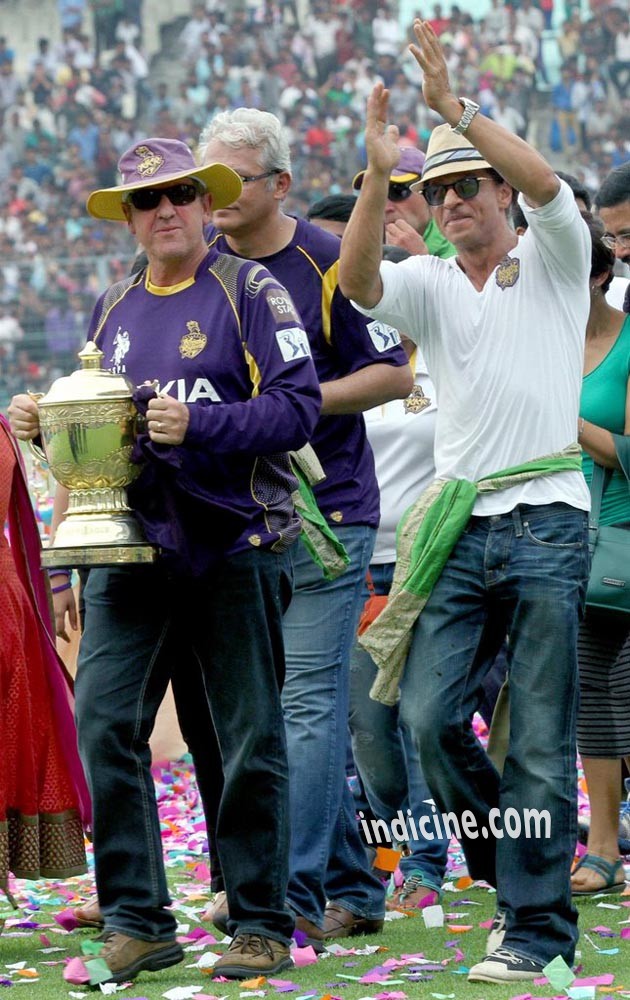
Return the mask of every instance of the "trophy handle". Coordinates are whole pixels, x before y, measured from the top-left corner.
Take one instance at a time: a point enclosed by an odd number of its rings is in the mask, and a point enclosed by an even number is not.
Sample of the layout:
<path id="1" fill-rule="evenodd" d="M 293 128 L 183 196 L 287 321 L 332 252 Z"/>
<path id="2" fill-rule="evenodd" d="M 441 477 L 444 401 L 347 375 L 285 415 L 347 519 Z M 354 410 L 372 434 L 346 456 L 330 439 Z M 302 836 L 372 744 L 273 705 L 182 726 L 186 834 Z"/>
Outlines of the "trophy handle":
<path id="1" fill-rule="evenodd" d="M 46 454 L 42 447 L 36 444 L 33 439 L 28 441 L 28 447 L 31 452 L 38 461 L 42 462 L 47 465 L 48 463 L 48 459 Z"/>
<path id="2" fill-rule="evenodd" d="M 41 434 L 38 433 L 37 438 L 28 440 L 28 446 L 33 455 L 40 461 L 48 465 L 48 460 L 45 452 L 42 446 L 34 442 L 37 440 L 41 441 Z M 42 392 L 34 392 L 30 390 L 27 390 L 27 394 L 31 399 L 37 403 L 46 395 Z"/>

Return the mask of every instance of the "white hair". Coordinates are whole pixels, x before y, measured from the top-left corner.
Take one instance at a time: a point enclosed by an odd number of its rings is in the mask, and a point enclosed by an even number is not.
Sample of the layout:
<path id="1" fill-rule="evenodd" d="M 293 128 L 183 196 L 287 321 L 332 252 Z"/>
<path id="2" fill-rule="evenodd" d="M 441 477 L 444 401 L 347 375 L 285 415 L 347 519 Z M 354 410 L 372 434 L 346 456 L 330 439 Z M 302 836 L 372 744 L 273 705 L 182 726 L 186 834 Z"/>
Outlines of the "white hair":
<path id="1" fill-rule="evenodd" d="M 256 109 L 240 107 L 230 111 L 224 111 L 217 114 L 201 132 L 197 154 L 201 163 L 205 162 L 207 147 L 211 141 L 216 140 L 235 149 L 245 147 L 258 150 L 262 171 L 281 170 L 291 173 L 291 160 L 289 143 L 286 131 L 277 117 L 272 113 Z"/>

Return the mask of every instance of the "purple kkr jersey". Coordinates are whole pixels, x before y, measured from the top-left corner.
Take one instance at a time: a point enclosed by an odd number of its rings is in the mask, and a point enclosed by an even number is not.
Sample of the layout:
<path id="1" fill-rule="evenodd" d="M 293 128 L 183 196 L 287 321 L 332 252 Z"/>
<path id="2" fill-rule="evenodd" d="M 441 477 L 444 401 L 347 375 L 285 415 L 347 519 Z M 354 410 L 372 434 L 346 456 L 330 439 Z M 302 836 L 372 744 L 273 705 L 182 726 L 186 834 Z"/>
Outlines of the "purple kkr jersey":
<path id="1" fill-rule="evenodd" d="M 339 379 L 374 363 L 383 363 L 399 366 L 408 365 L 408 360 L 396 329 L 359 314 L 338 288 L 338 263 L 340 242 L 337 237 L 302 219 L 298 219 L 293 240 L 279 252 L 259 260 L 289 291 L 308 334 L 313 358 L 320 383 Z M 326 473 L 326 480 L 315 487 L 315 495 L 322 514 L 333 524 L 364 524 L 376 527 L 379 521 L 379 493 L 372 452 L 367 438 L 362 414 L 320 416 L 311 442 Z M 231 253 L 226 237 L 212 229 L 209 234 L 210 242 L 224 253 Z"/>
<path id="2" fill-rule="evenodd" d="M 299 448 L 311 438 L 322 400 L 306 334 L 285 289 L 261 265 L 210 250 L 189 281 L 165 289 L 151 285 L 144 270 L 110 287 L 97 303 L 88 333 L 104 353 L 104 368 L 124 375 L 136 386 L 156 379 L 159 389 L 189 406 L 190 419 L 184 443 L 177 447 L 156 444 L 143 434 L 143 451 L 148 463 L 128 493 L 149 538 L 167 551 L 174 549 L 193 563 L 204 562 L 203 552 L 217 550 L 224 554 L 259 547 L 281 551 L 299 535 L 300 525 L 290 497 L 296 486 L 286 451 Z M 164 493 L 163 503 L 155 503 L 156 488 Z"/>

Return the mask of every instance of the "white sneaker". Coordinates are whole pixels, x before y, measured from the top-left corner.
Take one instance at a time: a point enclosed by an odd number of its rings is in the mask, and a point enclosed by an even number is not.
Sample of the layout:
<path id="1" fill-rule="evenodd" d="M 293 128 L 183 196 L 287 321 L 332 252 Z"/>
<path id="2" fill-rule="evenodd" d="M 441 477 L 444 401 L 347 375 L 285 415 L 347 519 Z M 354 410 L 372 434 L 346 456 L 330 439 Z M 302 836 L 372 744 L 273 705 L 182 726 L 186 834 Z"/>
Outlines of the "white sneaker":
<path id="1" fill-rule="evenodd" d="M 508 948 L 499 948 L 493 953 L 485 957 L 482 961 L 471 968 L 468 975 L 468 982 L 484 982 L 501 984 L 525 981 L 531 981 L 543 975 L 543 966 L 532 960 L 518 955 Z"/>

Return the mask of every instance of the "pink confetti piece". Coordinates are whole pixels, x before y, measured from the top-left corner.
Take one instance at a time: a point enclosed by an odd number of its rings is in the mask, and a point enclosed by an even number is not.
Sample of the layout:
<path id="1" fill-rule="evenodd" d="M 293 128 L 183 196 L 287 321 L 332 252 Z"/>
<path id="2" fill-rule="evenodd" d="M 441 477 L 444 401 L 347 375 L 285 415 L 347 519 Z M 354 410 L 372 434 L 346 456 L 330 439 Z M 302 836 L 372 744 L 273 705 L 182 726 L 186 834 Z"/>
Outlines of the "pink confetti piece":
<path id="1" fill-rule="evenodd" d="M 79 926 L 75 916 L 71 909 L 66 909 L 54 915 L 55 920 L 64 930 L 69 931 L 75 930 Z"/>
<path id="2" fill-rule="evenodd" d="M 83 985 L 89 983 L 90 979 L 90 975 L 83 961 L 80 957 L 74 957 L 69 961 L 64 970 L 63 976 L 66 981 L 75 985 Z"/>
<path id="3" fill-rule="evenodd" d="M 304 947 L 299 947 L 291 950 L 291 955 L 296 966 L 299 967 L 303 967 L 317 962 L 317 956 L 312 946 L 311 945 Z"/>
<path id="4" fill-rule="evenodd" d="M 572 980 L 571 987 L 593 986 L 610 986 L 614 981 L 615 976 L 611 973 L 604 974 Z"/>
<path id="5" fill-rule="evenodd" d="M 622 928 L 620 935 L 622 939 L 626 939 L 630 938 L 630 927 L 624 927 L 626 928 Z"/>

